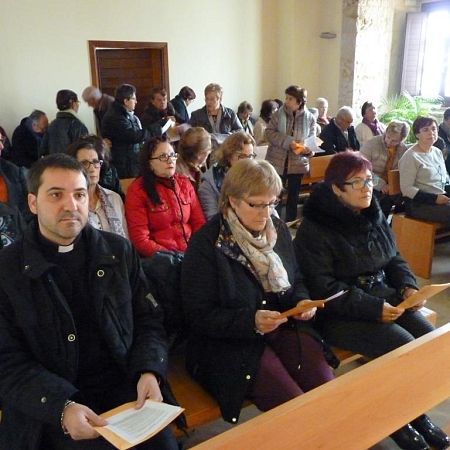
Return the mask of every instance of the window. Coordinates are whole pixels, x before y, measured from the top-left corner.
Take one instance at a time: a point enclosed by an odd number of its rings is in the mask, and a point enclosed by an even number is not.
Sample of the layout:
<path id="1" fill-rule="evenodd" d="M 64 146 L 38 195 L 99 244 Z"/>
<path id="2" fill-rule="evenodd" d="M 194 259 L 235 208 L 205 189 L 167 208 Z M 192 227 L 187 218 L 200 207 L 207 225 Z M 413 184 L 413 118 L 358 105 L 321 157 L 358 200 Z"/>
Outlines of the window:
<path id="1" fill-rule="evenodd" d="M 446 98 L 446 102 L 450 102 L 450 73 L 449 69 L 450 55 L 450 29 L 448 25 L 450 21 L 450 7 L 442 9 L 436 9 L 429 12 L 415 13 L 408 14 L 402 80 L 402 90 L 406 90 L 412 95 L 421 95 L 427 97 L 441 96 Z"/>

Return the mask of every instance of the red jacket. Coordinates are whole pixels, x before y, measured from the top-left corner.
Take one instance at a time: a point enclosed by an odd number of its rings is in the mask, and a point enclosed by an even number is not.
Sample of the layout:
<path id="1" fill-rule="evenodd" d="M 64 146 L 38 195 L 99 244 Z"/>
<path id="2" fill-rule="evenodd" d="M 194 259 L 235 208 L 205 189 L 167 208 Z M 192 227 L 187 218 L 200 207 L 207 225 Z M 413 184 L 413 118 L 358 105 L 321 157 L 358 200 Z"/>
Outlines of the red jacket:
<path id="1" fill-rule="evenodd" d="M 185 252 L 187 245 L 192 233 L 198 230 L 205 222 L 205 218 L 196 194 L 189 179 L 183 175 L 175 173 L 174 178 L 175 191 L 157 182 L 157 188 L 162 204 L 156 206 L 151 202 L 143 188 L 142 177 L 137 178 L 128 189 L 126 196 L 125 209 L 130 239 L 140 255 L 146 257 L 152 256 L 156 251 L 165 250 Z"/>

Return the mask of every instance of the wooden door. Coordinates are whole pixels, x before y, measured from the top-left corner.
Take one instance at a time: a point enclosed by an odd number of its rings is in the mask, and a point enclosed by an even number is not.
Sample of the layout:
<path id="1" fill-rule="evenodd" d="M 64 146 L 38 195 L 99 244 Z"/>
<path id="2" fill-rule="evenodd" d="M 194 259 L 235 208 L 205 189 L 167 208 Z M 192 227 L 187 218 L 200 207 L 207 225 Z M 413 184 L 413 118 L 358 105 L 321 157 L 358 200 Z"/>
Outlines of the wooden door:
<path id="1" fill-rule="evenodd" d="M 135 112 L 140 118 L 149 100 L 151 89 L 158 86 L 164 87 L 168 92 L 170 98 L 169 88 L 168 55 L 167 43 L 132 42 L 110 41 L 89 41 L 92 81 L 92 85 L 97 87 L 103 92 L 113 96 L 116 87 L 125 83 L 134 85 L 137 90 L 137 97 L 138 101 Z"/>

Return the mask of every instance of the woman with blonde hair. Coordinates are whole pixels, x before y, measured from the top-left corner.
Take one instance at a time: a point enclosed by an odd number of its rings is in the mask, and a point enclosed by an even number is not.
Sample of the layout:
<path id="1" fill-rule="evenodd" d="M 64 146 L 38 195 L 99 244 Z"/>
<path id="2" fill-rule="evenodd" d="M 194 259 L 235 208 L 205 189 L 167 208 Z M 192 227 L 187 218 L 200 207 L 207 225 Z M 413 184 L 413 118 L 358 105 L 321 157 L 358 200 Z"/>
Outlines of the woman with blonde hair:
<path id="1" fill-rule="evenodd" d="M 192 331 L 187 346 L 187 368 L 190 374 L 215 397 L 219 404 L 224 420 L 237 423 L 244 399 L 249 398 L 261 411 L 267 411 L 332 379 L 333 373 L 324 356 L 322 340 L 313 328 L 311 320 L 315 315 L 316 307 L 288 319 L 280 317 L 280 312 L 308 303 L 309 293 L 304 287 L 303 278 L 297 267 L 290 234 L 285 223 L 273 215 L 282 186 L 280 178 L 270 163 L 247 158 L 237 162 L 229 169 L 220 193 L 220 214 L 216 215 L 191 237 L 182 266 L 181 289 L 186 321 Z"/>
<path id="2" fill-rule="evenodd" d="M 202 183 L 198 191 L 199 199 L 207 220 L 208 220 L 214 215 L 219 212 L 219 195 L 226 173 L 231 166 L 240 160 L 248 158 L 253 159 L 257 157 L 254 151 L 255 141 L 252 136 L 245 132 L 240 131 L 234 133 L 226 138 L 216 154 L 217 162 L 210 167 L 205 173 L 202 178 Z"/>
<path id="3" fill-rule="evenodd" d="M 204 167 L 207 159 L 211 152 L 211 136 L 203 127 L 194 127 L 189 129 L 184 133 L 183 133 L 177 147 L 178 157 L 176 167 L 176 172 L 187 176 L 190 180 L 197 193 L 200 183 L 202 170 Z"/>

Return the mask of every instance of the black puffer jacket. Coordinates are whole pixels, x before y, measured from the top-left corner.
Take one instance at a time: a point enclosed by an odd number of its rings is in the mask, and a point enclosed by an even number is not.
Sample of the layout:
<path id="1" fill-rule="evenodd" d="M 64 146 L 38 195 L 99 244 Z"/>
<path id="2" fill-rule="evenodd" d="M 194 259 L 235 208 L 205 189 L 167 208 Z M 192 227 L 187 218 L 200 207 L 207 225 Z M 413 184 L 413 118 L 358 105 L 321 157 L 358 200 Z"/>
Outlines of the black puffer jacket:
<path id="1" fill-rule="evenodd" d="M 72 315 L 61 292 L 55 285 L 53 274 L 55 266 L 46 260 L 37 245 L 37 225 L 34 221 L 26 230 L 23 237 L 1 251 L 0 266 L 0 395 L 3 405 L 3 415 L 0 424 L 0 448 L 11 450 L 38 450 L 40 431 L 44 424 L 60 425 L 60 416 L 65 401 L 78 391 L 74 384 L 77 375 L 78 355 L 78 339 Z M 128 241 L 115 234 L 97 231 L 86 225 L 81 238 L 86 240 L 89 251 L 87 272 L 90 283 L 88 288 L 92 301 L 92 314 L 96 316 L 103 336 L 116 363 L 127 374 L 137 380 L 141 372 L 154 372 L 163 381 L 163 396 L 167 366 L 167 349 L 162 323 L 162 311 L 156 302 L 151 300 L 136 252 Z"/>
<path id="2" fill-rule="evenodd" d="M 316 186 L 304 207 L 304 218 L 294 240 L 294 246 L 300 269 L 303 273 L 312 298 L 319 299 L 325 298 L 344 289 L 349 289 L 349 294 L 328 302 L 324 309 L 318 310 L 317 317 L 331 316 L 365 320 L 380 320 L 384 299 L 366 293 L 356 286 L 357 276 L 375 274 L 381 270 L 385 272 L 388 285 L 397 290 L 405 286 L 417 287 L 415 277 L 402 257 L 398 253 L 393 235 L 379 206 L 377 201 L 374 197 L 370 206 L 357 215 L 342 204 L 330 188 L 323 182 Z M 397 298 L 396 305 L 401 301 Z"/>
<path id="3" fill-rule="evenodd" d="M 56 114 L 56 118 L 51 122 L 42 140 L 39 152 L 39 156 L 43 156 L 54 153 L 66 153 L 68 146 L 79 138 L 88 134 L 88 130 L 86 127 L 73 113 L 65 111 L 61 111 Z"/>
<path id="4" fill-rule="evenodd" d="M 295 261 L 290 234 L 285 224 L 272 216 L 278 235 L 274 250 L 281 259 L 287 272 L 291 288 L 283 295 L 273 295 L 271 300 L 266 300 L 262 286 L 250 269 L 235 257 L 226 244 L 227 238 L 218 242 L 219 232 L 221 225 L 221 215 L 219 212 L 197 232 L 191 237 L 182 266 L 181 289 L 187 325 L 192 333 L 187 349 L 187 369 L 218 401 L 224 419 L 233 423 L 237 422 L 244 399 L 251 384 L 265 345 L 265 337 L 255 333 L 255 314 L 258 309 L 266 309 L 283 311 L 295 306 L 301 299 L 310 298 Z M 296 325 L 299 330 L 311 334 L 320 339 L 309 322 L 291 320 L 292 326 Z"/>

